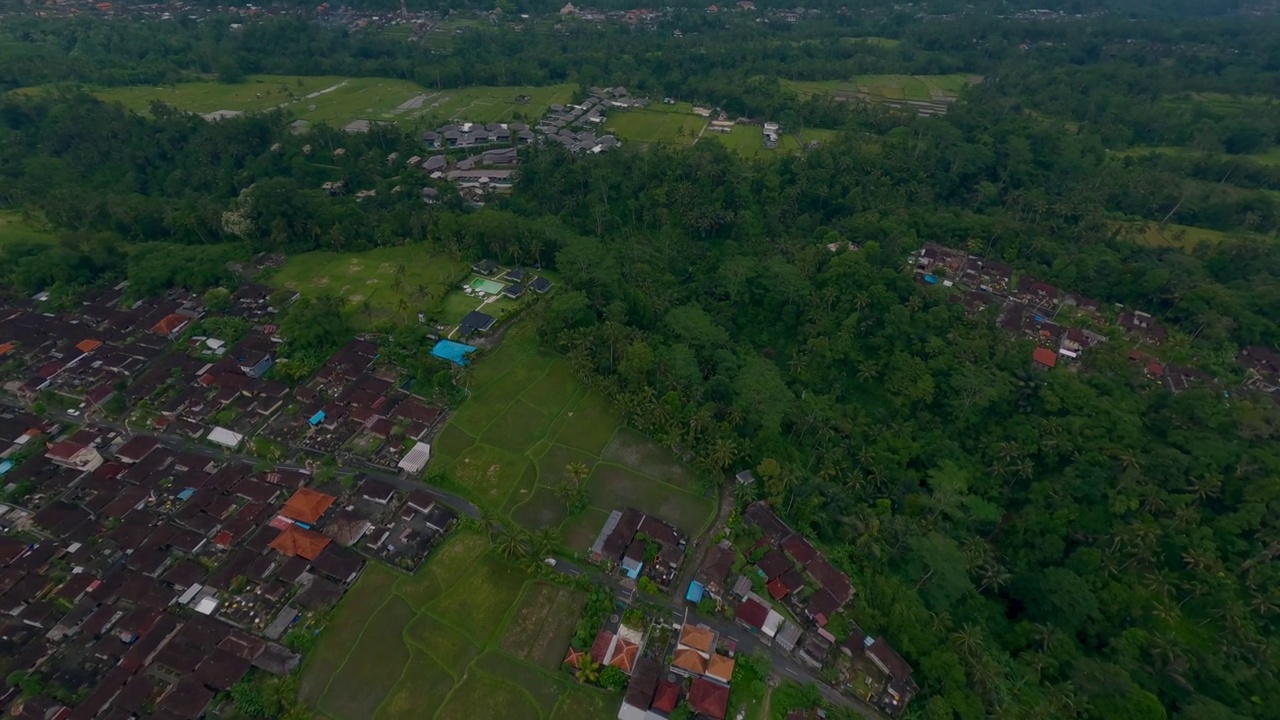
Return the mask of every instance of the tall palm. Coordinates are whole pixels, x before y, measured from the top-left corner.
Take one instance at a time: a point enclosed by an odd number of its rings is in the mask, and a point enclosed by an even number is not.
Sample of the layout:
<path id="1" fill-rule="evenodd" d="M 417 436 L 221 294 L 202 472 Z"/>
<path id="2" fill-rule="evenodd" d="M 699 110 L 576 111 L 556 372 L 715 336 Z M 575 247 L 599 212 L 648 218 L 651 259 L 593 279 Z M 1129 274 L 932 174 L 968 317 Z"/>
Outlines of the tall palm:
<path id="1" fill-rule="evenodd" d="M 533 533 L 530 538 L 532 546 L 537 556 L 542 557 L 551 556 L 559 545 L 560 539 L 560 533 L 558 528 L 554 526 L 547 526 Z"/>
<path id="2" fill-rule="evenodd" d="M 526 532 L 522 528 L 506 526 L 495 540 L 495 548 L 501 557 L 508 560 L 517 560 L 527 557 L 530 550 Z"/>
<path id="3" fill-rule="evenodd" d="M 598 682 L 601 670 L 600 664 L 596 662 L 587 655 L 580 659 L 578 668 L 575 672 L 575 677 L 580 683 L 589 684 L 594 684 Z"/>

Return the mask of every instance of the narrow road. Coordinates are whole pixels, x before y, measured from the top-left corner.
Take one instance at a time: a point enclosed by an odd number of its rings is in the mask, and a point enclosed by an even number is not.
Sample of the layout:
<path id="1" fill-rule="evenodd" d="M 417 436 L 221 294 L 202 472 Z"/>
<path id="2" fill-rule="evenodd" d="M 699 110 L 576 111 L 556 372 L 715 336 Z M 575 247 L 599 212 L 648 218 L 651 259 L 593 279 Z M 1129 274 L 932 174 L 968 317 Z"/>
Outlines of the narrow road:
<path id="1" fill-rule="evenodd" d="M 185 452 L 192 452 L 224 462 L 237 461 L 252 465 L 268 461 L 275 467 L 289 470 L 306 471 L 306 466 L 295 463 L 276 462 L 245 454 L 223 450 L 196 443 L 190 437 L 160 432 L 137 433 L 125 424 L 96 416 L 91 418 L 79 413 L 73 415 L 65 411 L 50 409 L 44 413 L 45 418 L 52 421 L 112 429 L 129 436 L 137 434 L 146 434 L 159 439 L 164 446 L 170 449 Z M 336 474 L 343 476 L 351 476 L 359 473 L 385 481 L 400 490 L 406 492 L 418 489 L 425 489 L 446 505 L 471 518 L 479 518 L 481 514 L 479 509 L 472 503 L 457 495 L 438 487 L 400 475 L 371 469 L 340 468 Z M 33 412 L 30 408 L 3 398 L 0 403 L 27 412 Z"/>

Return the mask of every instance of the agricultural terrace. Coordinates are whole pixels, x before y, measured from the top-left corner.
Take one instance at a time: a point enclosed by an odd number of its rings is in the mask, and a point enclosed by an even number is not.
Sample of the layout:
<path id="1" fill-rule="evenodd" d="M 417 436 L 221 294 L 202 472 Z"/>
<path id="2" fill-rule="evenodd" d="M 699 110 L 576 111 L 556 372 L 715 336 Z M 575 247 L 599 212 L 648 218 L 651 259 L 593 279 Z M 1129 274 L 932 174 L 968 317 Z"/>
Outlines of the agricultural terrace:
<path id="1" fill-rule="evenodd" d="M 670 143 L 691 144 L 696 141 L 706 124 L 706 118 L 686 112 L 677 112 L 670 109 L 654 109 L 619 110 L 606 115 L 605 132 L 615 135 L 623 140 L 647 143 Z"/>
<path id="2" fill-rule="evenodd" d="M 621 426 L 620 418 L 603 395 L 585 388 L 575 378 L 566 361 L 537 347 L 532 325 L 518 323 L 509 331 L 498 348 L 475 363 L 469 383 L 472 396 L 454 413 L 434 444 L 433 469 L 445 469 L 455 490 L 484 506 L 497 509 L 528 529 L 558 527 L 564 544 L 578 551 L 588 548 L 611 510 L 631 506 L 665 520 L 694 535 L 712 519 L 716 503 L 701 492 L 693 472 L 647 438 Z M 555 490 L 568 480 L 566 466 L 579 462 L 585 469 L 586 509 L 573 515 Z"/>
<path id="3" fill-rule="evenodd" d="M 964 74 L 934 75 L 911 75 L 885 74 L 881 75 L 858 75 L 851 80 L 809 81 L 782 80 L 784 85 L 802 97 L 825 94 L 840 96 L 861 95 L 872 101 L 926 101 L 958 96 L 965 86 L 982 81 L 980 76 Z"/>
<path id="4" fill-rule="evenodd" d="M 429 252 L 422 244 L 374 249 L 357 253 L 340 253 L 317 251 L 294 255 L 268 280 L 274 287 L 295 290 L 306 296 L 333 294 L 344 298 L 355 322 L 369 324 L 385 319 L 405 322 L 416 317 L 417 312 L 434 308 L 469 271 L 468 264 Z"/>
<path id="5" fill-rule="evenodd" d="M 341 127 L 356 119 L 402 122 L 415 126 L 444 124 L 455 119 L 482 123 L 537 119 L 551 104 L 569 102 L 575 87 L 569 84 L 541 87 L 483 86 L 443 90 L 430 90 L 410 81 L 381 78 L 349 78 L 337 76 L 317 76 L 251 75 L 239 84 L 210 81 L 186 82 L 168 86 L 136 86 L 104 89 L 94 94 L 107 102 L 119 102 L 138 112 L 146 112 L 154 100 L 180 109 L 200 113 L 222 110 L 253 112 L 282 108 L 301 119 L 316 123 L 322 122 Z"/>
<path id="6" fill-rule="evenodd" d="M 585 602 L 583 592 L 531 579 L 524 571 L 499 561 L 487 549 L 487 539 L 474 531 L 459 531 L 449 538 L 417 573 L 408 577 L 372 563 L 336 609 L 331 621 L 301 671 L 300 697 L 330 720 L 410 720 L 514 717 L 545 720 L 591 720 L 616 715 L 618 701 L 611 695 L 577 684 L 569 674 L 557 671 Z"/>
<path id="7" fill-rule="evenodd" d="M 1230 235 L 1249 234 L 1247 233 L 1230 233 L 1199 227 L 1173 223 L 1135 222 L 1128 224 L 1125 228 L 1139 244 L 1149 247 L 1177 247 L 1189 253 L 1202 243 L 1215 244 L 1221 242 Z"/>

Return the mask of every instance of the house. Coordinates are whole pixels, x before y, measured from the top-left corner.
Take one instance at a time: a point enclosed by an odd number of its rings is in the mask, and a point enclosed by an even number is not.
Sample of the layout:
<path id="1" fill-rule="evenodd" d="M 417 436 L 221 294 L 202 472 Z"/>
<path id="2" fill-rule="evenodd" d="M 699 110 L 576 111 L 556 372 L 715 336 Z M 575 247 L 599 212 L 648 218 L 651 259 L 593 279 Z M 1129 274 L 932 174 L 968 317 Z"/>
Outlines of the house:
<path id="1" fill-rule="evenodd" d="M 720 682 L 727 686 L 731 681 L 736 662 L 731 658 L 717 653 L 712 655 L 706 666 L 705 676 L 709 679 Z"/>
<path id="2" fill-rule="evenodd" d="M 884 709 L 895 714 L 900 713 L 918 690 L 912 678 L 912 667 L 882 638 L 878 638 L 865 647 L 865 656 L 888 677 L 882 702 L 878 703 Z"/>
<path id="3" fill-rule="evenodd" d="M 237 365 L 241 371 L 250 378 L 261 378 L 273 366 L 273 355 L 267 342 L 265 346 L 246 343 L 246 346 L 241 348 L 236 359 Z"/>
<path id="4" fill-rule="evenodd" d="M 515 283 L 521 283 L 525 277 L 525 272 L 522 268 L 516 267 L 510 270 L 503 275 L 502 280 Z"/>
<path id="5" fill-rule="evenodd" d="M 314 561 L 329 546 L 331 539 L 323 534 L 310 530 L 305 529 L 297 525 L 291 524 L 285 528 L 270 542 L 269 547 L 288 557 L 300 557 Z"/>
<path id="6" fill-rule="evenodd" d="M 466 337 L 478 333 L 483 333 L 489 331 L 496 322 L 496 318 L 487 314 L 477 311 L 472 311 L 461 322 L 458 329 L 458 333 L 459 337 Z"/>
<path id="7" fill-rule="evenodd" d="M 688 698 L 689 705 L 694 712 L 715 720 L 724 720 L 726 716 L 730 691 L 728 686 L 720 684 L 701 678 L 695 678 L 690 687 Z"/>
<path id="8" fill-rule="evenodd" d="M 1246 385 L 1268 393 L 1275 393 L 1280 391 L 1280 353 L 1265 347 L 1257 346 L 1248 346 L 1241 349 L 1237 356 L 1237 361 L 1247 369 L 1249 377 L 1246 381 Z"/>
<path id="9" fill-rule="evenodd" d="M 692 651 L 704 659 L 709 659 L 714 651 L 716 640 L 716 632 L 707 627 L 685 623 L 682 627 L 680 636 L 676 648 Z"/>
<path id="10" fill-rule="evenodd" d="M 243 440 L 243 435 L 221 427 L 214 427 L 208 434 L 206 439 L 218 445 L 232 449 L 237 448 Z"/>
<path id="11" fill-rule="evenodd" d="M 553 284 L 548 280 L 540 276 L 529 283 L 528 285 L 530 289 L 539 294 L 544 294 L 552 288 Z"/>
<path id="12" fill-rule="evenodd" d="M 191 323 L 191 318 L 176 314 L 169 314 L 156 323 L 151 329 L 152 333 L 171 339 L 176 338 Z"/>
<path id="13" fill-rule="evenodd" d="M 646 716 L 646 720 L 655 720 L 655 716 L 659 718 L 665 718 L 675 711 L 680 699 L 681 686 L 668 680 L 663 679 L 659 681 L 650 709 L 651 713 Z"/>
<path id="14" fill-rule="evenodd" d="M 819 633 L 812 633 L 806 637 L 800 648 L 798 655 L 799 659 L 814 670 L 820 669 L 825 664 L 833 644 Z"/>
<path id="15" fill-rule="evenodd" d="M 658 664 L 652 660 L 646 658 L 639 661 L 628 683 L 625 695 L 617 716 L 621 720 L 645 720 L 654 701 L 659 682 L 660 668 Z"/>
<path id="16" fill-rule="evenodd" d="M 395 493 L 395 489 L 389 482 L 375 478 L 366 477 L 360 484 L 360 489 L 363 499 L 382 505 L 389 505 L 394 499 Z"/>
<path id="17" fill-rule="evenodd" d="M 94 471 L 103 464 L 104 460 L 97 450 L 89 446 L 79 444 L 70 440 L 50 444 L 44 456 L 57 466 L 79 471 Z"/>
<path id="18" fill-rule="evenodd" d="M 770 610 L 767 606 L 750 597 L 735 608 L 735 620 L 741 625 L 755 632 L 760 632 L 768 620 Z"/>
<path id="19" fill-rule="evenodd" d="M 286 502 L 279 514 L 295 522 L 310 525 L 315 525 L 336 500 L 334 496 L 306 487 L 302 487 L 297 490 Z"/>
<path id="20" fill-rule="evenodd" d="M 510 284 L 503 288 L 502 294 L 507 297 L 513 299 L 517 299 L 523 295 L 525 290 L 524 285 L 514 284 Z"/>
<path id="21" fill-rule="evenodd" d="M 428 443 L 416 442 L 414 446 L 397 464 L 398 468 L 408 474 L 413 475 L 421 473 L 427 465 L 431 454 L 431 447 Z"/>
<path id="22" fill-rule="evenodd" d="M 1055 367 L 1057 362 L 1057 355 L 1051 350 L 1042 347 L 1038 347 L 1033 350 L 1032 359 L 1037 365 L 1047 369 Z"/>
<path id="23" fill-rule="evenodd" d="M 1162 325 L 1146 312 L 1135 311 L 1121 313 L 1117 319 L 1117 324 L 1128 333 L 1133 334 L 1150 343 L 1159 344 L 1167 338 L 1167 334 Z"/>
<path id="24" fill-rule="evenodd" d="M 116 451 L 115 458 L 121 462 L 128 464 L 134 464 L 142 460 L 159 446 L 159 440 L 149 436 L 140 435 L 132 438 Z"/>

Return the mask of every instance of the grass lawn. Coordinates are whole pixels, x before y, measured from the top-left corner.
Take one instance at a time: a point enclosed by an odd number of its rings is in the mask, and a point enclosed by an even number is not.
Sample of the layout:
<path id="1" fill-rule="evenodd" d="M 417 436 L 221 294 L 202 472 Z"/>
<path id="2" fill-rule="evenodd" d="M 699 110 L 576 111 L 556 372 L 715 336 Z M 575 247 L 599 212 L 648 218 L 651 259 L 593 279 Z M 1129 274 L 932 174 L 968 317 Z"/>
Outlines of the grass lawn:
<path id="1" fill-rule="evenodd" d="M 569 102 L 576 86 L 568 84 L 541 87 L 481 86 L 433 91 L 409 81 L 384 78 L 351 78 L 335 76 L 295 76 L 251 75 L 242 83 L 230 84 L 211 81 L 184 82 L 169 86 L 135 86 L 105 89 L 97 92 L 97 96 L 108 102 L 118 102 L 135 111 L 144 112 L 157 100 L 181 109 L 201 113 L 225 110 L 252 112 L 282 107 L 301 119 L 341 127 L 356 119 L 405 122 L 415 125 L 438 125 L 454 120 L 484 123 L 535 119 L 543 114 L 550 104 Z M 528 96 L 524 102 L 516 102 L 522 96 Z"/>
<path id="2" fill-rule="evenodd" d="M 898 46 L 901 42 L 896 39 L 872 36 L 861 36 L 855 37 L 843 38 L 846 43 L 863 43 L 879 47 L 890 48 Z"/>
<path id="3" fill-rule="evenodd" d="M 1144 225 L 1140 223 L 1129 223 L 1128 227 L 1137 243 L 1150 247 L 1177 247 L 1189 252 L 1201 243 L 1219 243 L 1230 234 L 1221 231 L 1167 222 L 1163 227 L 1154 222 Z"/>
<path id="4" fill-rule="evenodd" d="M 553 491 L 565 478 L 568 463 L 583 463 L 591 474 L 586 484 L 595 508 L 604 513 L 635 503 L 690 533 L 698 531 L 714 511 L 714 502 L 700 493 L 694 473 L 643 435 L 622 429 L 619 417 L 604 395 L 584 390 L 564 360 L 539 348 L 531 325 L 514 325 L 497 348 L 475 362 L 471 397 L 452 415 L 437 444 L 437 466 L 450 474 L 453 488 L 484 506 L 503 512 L 528 528 L 560 525 L 563 537 L 576 548 L 584 536 L 597 532 L 603 520 L 590 522 L 593 527 L 577 526 Z M 601 475 L 596 468 L 607 453 L 610 472 Z M 606 489 L 599 484 L 620 480 L 629 487 Z"/>
<path id="5" fill-rule="evenodd" d="M 979 76 L 958 73 L 947 75 L 902 75 L 898 74 L 860 75 L 850 80 L 810 81 L 800 81 L 782 80 L 784 85 L 803 97 L 819 94 L 860 92 L 868 95 L 871 100 L 928 100 L 943 96 L 956 96 L 965 86 L 982 81 Z"/>
<path id="6" fill-rule="evenodd" d="M 421 246 L 407 245 L 352 253 L 316 251 L 291 256 L 283 267 L 271 277 L 270 282 L 274 287 L 296 290 L 306 296 L 316 296 L 329 293 L 343 297 L 356 322 L 372 322 L 379 319 L 414 320 L 417 312 L 427 310 L 430 303 L 438 302 L 468 269 L 466 263 L 431 254 Z M 400 311 L 400 300 L 406 300 L 409 306 L 407 313 Z M 402 265 L 405 269 L 397 284 L 397 267 Z M 367 300 L 369 304 L 366 313 L 363 303 Z"/>
<path id="7" fill-rule="evenodd" d="M 690 144 L 695 141 L 707 121 L 700 116 L 671 111 L 672 106 L 664 106 L 667 110 L 653 110 L 649 109 L 620 111 L 607 116 L 605 123 L 605 131 L 625 140 L 648 143 L 668 142 L 673 143 Z"/>
<path id="8" fill-rule="evenodd" d="M 317 648 L 302 670 L 303 697 L 316 705 L 332 720 L 438 720 L 463 717 L 549 719 L 553 717 L 613 717 L 619 698 L 581 687 L 558 667 L 586 598 L 580 591 L 530 580 L 524 571 L 495 558 L 481 535 L 463 529 L 446 540 L 415 575 L 405 576 L 372 564 L 337 609 Z M 594 708 L 594 715 L 584 715 L 585 708 Z"/>
<path id="9" fill-rule="evenodd" d="M 836 131 L 824 129 L 807 129 L 798 134 L 788 133 L 781 135 L 777 148 L 766 148 L 763 144 L 763 131 L 761 127 L 749 125 L 735 125 L 729 134 L 715 133 L 706 133 L 699 142 L 719 141 L 732 150 L 746 157 L 770 157 L 782 153 L 797 153 L 811 141 L 828 141 L 836 136 Z"/>
<path id="10" fill-rule="evenodd" d="M 41 218 L 35 217 L 24 218 L 21 211 L 11 210 L 2 210 L 0 214 L 0 246 L 10 242 L 22 241 L 35 242 L 52 242 L 55 238 L 53 232 Z"/>

